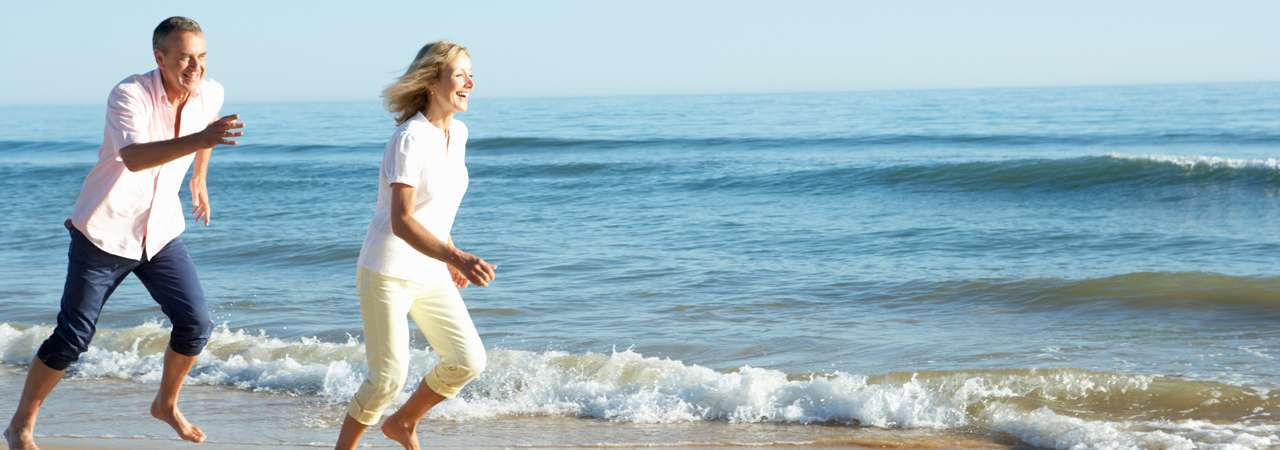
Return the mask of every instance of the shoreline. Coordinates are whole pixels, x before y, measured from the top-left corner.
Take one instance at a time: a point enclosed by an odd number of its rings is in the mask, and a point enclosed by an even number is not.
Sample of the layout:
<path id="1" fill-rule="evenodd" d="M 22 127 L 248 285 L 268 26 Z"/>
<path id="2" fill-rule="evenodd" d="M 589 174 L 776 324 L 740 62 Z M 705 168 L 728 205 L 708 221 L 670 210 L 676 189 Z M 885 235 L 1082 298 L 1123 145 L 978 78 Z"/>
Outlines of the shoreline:
<path id="1" fill-rule="evenodd" d="M 429 441 L 424 441 L 423 445 L 432 447 L 477 448 L 569 449 L 657 448 L 689 450 L 700 449 L 750 448 L 777 449 L 816 449 L 833 448 L 863 450 L 891 448 L 909 450 L 944 449 L 1028 449 L 1035 448 L 1022 444 L 1007 444 L 971 439 L 939 440 L 892 440 L 872 438 L 858 439 L 842 439 L 808 442 L 741 443 L 725 442 L 682 442 L 660 443 L 650 442 L 579 444 L 527 445 L 479 444 L 454 444 L 434 445 Z M 306 445 L 208 442 L 197 444 L 184 443 L 177 440 L 161 440 L 125 438 L 85 437 L 42 437 L 37 441 L 42 450 L 155 450 L 171 449 L 175 446 L 214 450 L 260 449 L 272 450 L 329 448 L 332 444 L 319 442 Z M 364 442 L 360 448 L 399 448 L 399 446 L 381 442 Z M 0 445 L 0 450 L 8 450 L 8 446 Z"/>

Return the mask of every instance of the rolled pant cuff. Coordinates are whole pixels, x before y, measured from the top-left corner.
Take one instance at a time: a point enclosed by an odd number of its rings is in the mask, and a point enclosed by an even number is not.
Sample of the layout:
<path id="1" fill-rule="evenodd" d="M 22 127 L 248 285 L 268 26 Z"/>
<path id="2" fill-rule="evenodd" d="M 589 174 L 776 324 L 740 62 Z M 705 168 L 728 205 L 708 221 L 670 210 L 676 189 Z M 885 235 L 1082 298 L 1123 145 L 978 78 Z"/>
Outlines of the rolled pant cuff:
<path id="1" fill-rule="evenodd" d="M 190 357 L 195 357 L 201 354 L 206 344 L 202 343 L 197 346 L 189 346 L 191 345 L 180 346 L 176 345 L 170 341 L 169 348 L 179 354 Z"/>
<path id="2" fill-rule="evenodd" d="M 463 386 L 451 386 L 445 382 L 437 375 L 438 369 L 433 371 L 426 377 L 425 382 L 427 387 L 437 394 L 438 394 L 447 399 L 452 399 L 459 393 Z"/>
<path id="3" fill-rule="evenodd" d="M 379 421 L 382 415 L 382 411 L 367 410 L 360 406 L 357 400 L 353 399 L 349 405 L 347 412 L 349 416 L 358 422 L 366 426 L 373 426 Z"/>
<path id="4" fill-rule="evenodd" d="M 36 357 L 49 368 L 58 371 L 66 371 L 75 360 L 62 360 L 54 359 L 49 356 L 41 355 L 37 353 Z"/>

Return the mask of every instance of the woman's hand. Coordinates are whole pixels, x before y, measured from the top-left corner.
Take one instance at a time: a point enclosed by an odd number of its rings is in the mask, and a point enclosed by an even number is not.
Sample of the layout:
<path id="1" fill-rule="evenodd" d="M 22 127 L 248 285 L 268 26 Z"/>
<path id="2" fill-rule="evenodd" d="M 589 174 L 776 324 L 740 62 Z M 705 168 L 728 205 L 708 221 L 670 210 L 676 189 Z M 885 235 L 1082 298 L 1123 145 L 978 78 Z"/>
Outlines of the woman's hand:
<path id="1" fill-rule="evenodd" d="M 467 287 L 470 285 L 470 281 L 456 268 L 450 265 L 448 267 L 449 272 L 454 283 L 457 288 L 462 289 Z"/>
<path id="2" fill-rule="evenodd" d="M 451 274 L 455 271 L 460 275 L 462 279 L 480 286 L 485 287 L 495 278 L 496 265 L 495 266 L 472 254 L 466 252 L 459 249 L 455 249 L 456 253 L 452 259 L 452 263 L 450 264 Z M 456 284 L 459 277 L 455 275 L 454 280 Z"/>

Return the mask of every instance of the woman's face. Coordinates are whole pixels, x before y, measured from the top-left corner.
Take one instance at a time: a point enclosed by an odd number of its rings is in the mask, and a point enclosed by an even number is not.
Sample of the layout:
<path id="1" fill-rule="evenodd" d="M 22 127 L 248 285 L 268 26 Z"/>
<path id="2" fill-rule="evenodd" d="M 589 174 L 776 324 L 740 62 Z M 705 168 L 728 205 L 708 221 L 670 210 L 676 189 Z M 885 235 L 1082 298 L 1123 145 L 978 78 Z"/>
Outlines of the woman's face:
<path id="1" fill-rule="evenodd" d="M 440 108 L 442 112 L 451 113 L 467 112 L 468 106 L 468 98 L 474 85 L 470 58 L 465 54 L 461 54 L 443 67 L 439 79 L 430 83 L 428 87 L 431 95 L 431 103 L 433 108 Z"/>

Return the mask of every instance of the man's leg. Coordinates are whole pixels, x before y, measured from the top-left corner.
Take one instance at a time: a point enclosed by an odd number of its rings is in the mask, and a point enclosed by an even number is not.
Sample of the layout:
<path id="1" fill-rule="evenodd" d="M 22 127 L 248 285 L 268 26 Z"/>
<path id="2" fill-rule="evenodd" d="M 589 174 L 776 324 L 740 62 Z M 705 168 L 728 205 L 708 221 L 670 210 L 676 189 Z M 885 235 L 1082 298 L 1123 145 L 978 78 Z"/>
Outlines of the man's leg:
<path id="1" fill-rule="evenodd" d="M 179 393 L 186 376 L 197 360 L 195 356 L 180 355 L 171 348 L 167 348 L 165 353 L 163 373 L 160 388 L 150 407 L 150 412 L 153 417 L 170 425 L 178 434 L 181 439 L 198 443 L 205 441 L 203 430 L 189 422 L 177 407 Z"/>
<path id="2" fill-rule="evenodd" d="M 4 435 L 10 449 L 23 450 L 36 448 L 33 438 L 34 425 L 43 402 L 63 377 L 68 366 L 77 360 L 80 354 L 87 350 L 96 328 L 96 322 L 106 300 L 138 262 L 106 253 L 97 248 L 76 230 L 69 228 L 71 239 L 68 255 L 68 269 L 55 330 L 39 349 L 30 367 L 17 409 Z"/>
<path id="3" fill-rule="evenodd" d="M 182 439 L 197 443 L 206 440 L 202 430 L 189 422 L 177 407 L 180 391 L 186 376 L 197 361 L 197 355 L 202 351 L 212 332 L 212 326 L 202 290 L 192 261 L 180 239 L 175 239 L 153 257 L 134 270 L 134 274 L 139 278 L 171 322 L 172 330 L 169 345 L 165 352 L 163 373 L 160 388 L 151 406 L 152 416 L 170 425 Z"/>
<path id="4" fill-rule="evenodd" d="M 55 370 L 46 365 L 38 358 L 33 358 L 26 380 L 18 408 L 4 433 L 4 437 L 11 450 L 25 450 L 36 449 L 33 434 L 35 424 L 39 410 L 44 400 L 63 377 L 65 371 Z"/>

